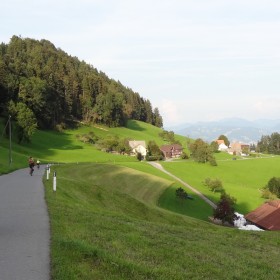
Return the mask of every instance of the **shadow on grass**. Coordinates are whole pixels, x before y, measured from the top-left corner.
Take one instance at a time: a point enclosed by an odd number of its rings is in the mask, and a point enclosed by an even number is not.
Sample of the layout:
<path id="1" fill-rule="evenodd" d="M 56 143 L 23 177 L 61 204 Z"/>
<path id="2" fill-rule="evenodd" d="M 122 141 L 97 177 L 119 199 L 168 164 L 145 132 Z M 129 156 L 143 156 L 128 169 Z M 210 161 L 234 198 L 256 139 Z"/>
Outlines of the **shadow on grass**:
<path id="1" fill-rule="evenodd" d="M 175 192 L 176 188 L 180 185 L 174 184 L 173 184 L 163 192 L 159 199 L 158 204 L 160 207 L 168 210 L 174 212 L 188 216 L 198 219 L 206 221 L 208 221 L 208 217 L 212 215 L 213 211 L 213 208 L 199 197 L 197 194 L 191 192 L 190 194 L 193 199 L 192 200 L 188 199 L 182 201 L 176 197 Z"/>
<path id="2" fill-rule="evenodd" d="M 36 150 L 36 155 L 41 157 L 48 156 L 54 156 L 57 152 L 54 150 L 78 150 L 83 149 L 83 145 L 78 145 L 73 143 L 73 135 L 64 132 L 46 131 L 38 130 L 32 138 L 32 141 L 28 143 L 16 144 L 18 143 L 13 143 L 13 150 L 18 153 L 27 154 L 34 153 Z"/>
<path id="3" fill-rule="evenodd" d="M 244 202 L 238 202 L 238 200 L 237 199 L 235 206 L 235 210 L 241 214 L 245 215 L 253 210 L 254 209 L 251 209 L 248 203 Z M 207 197 L 209 199 L 216 204 L 219 202 L 221 194 L 220 192 L 218 193 L 216 191 L 216 195 L 219 194 L 216 197 L 214 193 L 213 195 L 203 193 L 203 195 Z M 234 198 L 234 195 L 233 196 Z"/>
<path id="4" fill-rule="evenodd" d="M 240 203 L 238 203 L 238 200 L 235 208 L 237 212 L 241 212 L 239 213 L 245 215 L 247 214 L 253 210 L 252 208 L 251 210 L 248 204 L 244 202 Z"/>
<path id="5" fill-rule="evenodd" d="M 126 128 L 127 128 L 131 130 L 138 131 L 145 131 L 146 129 L 140 126 L 139 125 L 135 120 L 128 120 L 126 124 Z"/>

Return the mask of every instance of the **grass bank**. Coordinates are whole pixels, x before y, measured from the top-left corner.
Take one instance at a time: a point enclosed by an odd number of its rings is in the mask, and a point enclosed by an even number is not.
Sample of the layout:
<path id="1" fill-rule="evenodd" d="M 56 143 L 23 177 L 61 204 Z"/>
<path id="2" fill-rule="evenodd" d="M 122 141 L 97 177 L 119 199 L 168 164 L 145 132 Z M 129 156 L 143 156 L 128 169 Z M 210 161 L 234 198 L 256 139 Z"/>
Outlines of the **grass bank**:
<path id="1" fill-rule="evenodd" d="M 143 177 L 143 173 L 122 166 L 103 164 L 84 164 L 82 165 L 63 165 L 55 167 L 58 177 L 57 192 L 53 194 L 50 181 L 46 182 L 46 195 L 51 221 L 52 238 L 51 242 L 52 272 L 52 279 L 169 279 L 277 279 L 280 272 L 278 261 L 280 256 L 279 247 L 279 232 L 244 232 L 234 229 L 219 227 L 199 220 L 169 212 L 158 207 L 155 203 L 170 182 L 148 174 Z"/>

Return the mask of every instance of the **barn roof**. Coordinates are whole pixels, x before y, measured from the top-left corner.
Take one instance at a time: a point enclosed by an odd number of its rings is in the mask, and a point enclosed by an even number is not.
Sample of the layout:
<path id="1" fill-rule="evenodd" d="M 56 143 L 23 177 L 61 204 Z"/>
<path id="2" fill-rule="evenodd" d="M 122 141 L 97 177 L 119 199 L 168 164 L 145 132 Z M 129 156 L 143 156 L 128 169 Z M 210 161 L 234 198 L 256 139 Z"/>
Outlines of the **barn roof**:
<path id="1" fill-rule="evenodd" d="M 181 150 L 183 149 L 181 145 L 179 144 L 171 144 L 167 145 L 164 145 L 160 147 L 160 150 L 165 151 L 169 151 L 173 149 L 177 150 Z"/>
<path id="2" fill-rule="evenodd" d="M 140 145 L 144 147 L 145 149 L 146 147 L 146 142 L 144 141 L 138 141 L 132 140 L 134 141 L 129 141 L 129 145 L 132 149 L 136 148 Z"/>
<path id="3" fill-rule="evenodd" d="M 246 219 L 251 222 L 264 229 L 271 230 L 280 230 L 280 200 L 275 200 L 267 202 L 245 216 Z"/>

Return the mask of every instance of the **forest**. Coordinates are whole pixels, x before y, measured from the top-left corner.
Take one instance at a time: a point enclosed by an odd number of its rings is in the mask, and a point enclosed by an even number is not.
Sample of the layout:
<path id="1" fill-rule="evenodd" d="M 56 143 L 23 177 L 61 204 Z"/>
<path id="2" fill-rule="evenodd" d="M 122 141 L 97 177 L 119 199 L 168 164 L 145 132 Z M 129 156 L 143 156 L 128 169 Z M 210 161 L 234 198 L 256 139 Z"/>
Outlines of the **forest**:
<path id="1" fill-rule="evenodd" d="M 257 151 L 260 152 L 264 153 L 280 155 L 280 134 L 277 132 L 275 132 L 270 135 L 263 135 L 260 140 L 257 144 Z"/>
<path id="2" fill-rule="evenodd" d="M 73 57 L 44 39 L 40 41 L 28 38 L 23 38 L 19 36 L 13 36 L 8 44 L 0 43 L 0 116 L 7 119 L 9 115 L 17 125 L 21 135 L 20 141 L 28 138 L 36 128 L 45 129 L 62 129 L 72 123 L 78 122 L 103 124 L 111 127 L 124 126 L 129 118 L 149 123 L 159 127 L 163 127 L 163 121 L 158 108 L 153 108 L 151 102 L 129 88 L 114 80 L 84 61 L 80 61 L 77 57 Z"/>

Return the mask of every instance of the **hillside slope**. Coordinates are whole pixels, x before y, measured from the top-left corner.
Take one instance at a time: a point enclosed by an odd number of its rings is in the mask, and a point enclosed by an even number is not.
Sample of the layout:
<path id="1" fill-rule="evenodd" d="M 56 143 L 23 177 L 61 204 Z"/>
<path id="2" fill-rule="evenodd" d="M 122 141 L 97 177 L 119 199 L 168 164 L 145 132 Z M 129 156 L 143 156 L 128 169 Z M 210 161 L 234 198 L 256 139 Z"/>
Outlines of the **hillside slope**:
<path id="1" fill-rule="evenodd" d="M 16 141 L 15 137 L 12 137 L 12 163 L 9 167 L 9 140 L 3 136 L 0 139 L 1 154 L 0 161 L 0 173 L 27 166 L 27 158 L 31 156 L 38 158 L 43 162 L 48 163 L 58 162 L 63 163 L 76 162 L 107 162 L 130 161 L 136 161 L 135 157 L 112 154 L 103 152 L 97 149 L 95 145 L 85 143 L 79 140 L 77 136 L 93 132 L 97 137 L 104 138 L 108 135 L 116 135 L 122 138 L 126 138 L 134 140 L 144 140 L 147 142 L 153 139 L 158 145 L 167 144 L 158 134 L 163 130 L 159 128 L 141 121 L 129 120 L 126 127 L 110 128 L 106 126 L 96 125 L 81 125 L 74 129 L 70 129 L 59 132 L 47 130 L 38 130 L 32 138 L 30 143 L 23 143 L 19 145 Z M 187 138 L 176 134 L 175 139 L 181 141 L 182 145 L 186 147 Z M 4 131 L 4 126 L 0 122 L 0 131 Z"/>
<path id="2" fill-rule="evenodd" d="M 81 165 L 62 165 L 56 168 L 60 183 L 56 193 L 52 192 L 50 181 L 46 182 L 46 195 L 51 219 L 52 237 L 52 279 L 204 279 L 277 279 L 280 272 L 278 261 L 280 254 L 278 249 L 279 233 L 275 232 L 244 232 L 234 229 L 220 227 L 184 216 L 175 214 L 161 209 L 156 206 L 156 201 L 167 182 L 154 180 L 152 176 L 148 176 L 130 169 L 112 165 L 85 164 Z"/>

